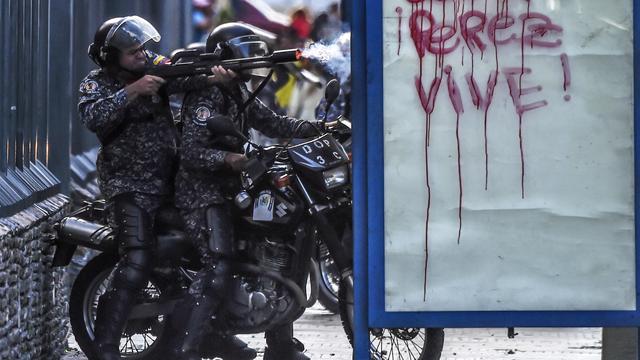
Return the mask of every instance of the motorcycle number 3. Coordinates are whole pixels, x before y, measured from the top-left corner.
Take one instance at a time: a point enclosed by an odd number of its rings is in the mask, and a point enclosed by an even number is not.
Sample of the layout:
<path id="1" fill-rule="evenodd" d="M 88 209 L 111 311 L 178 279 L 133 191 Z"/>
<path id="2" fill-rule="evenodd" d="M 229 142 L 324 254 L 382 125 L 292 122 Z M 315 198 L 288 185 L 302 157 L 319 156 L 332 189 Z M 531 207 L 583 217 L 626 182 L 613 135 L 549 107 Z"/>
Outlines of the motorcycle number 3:
<path id="1" fill-rule="evenodd" d="M 254 201 L 253 214 L 253 221 L 273 221 L 274 203 L 274 199 L 270 191 L 262 191 L 259 195 Z"/>

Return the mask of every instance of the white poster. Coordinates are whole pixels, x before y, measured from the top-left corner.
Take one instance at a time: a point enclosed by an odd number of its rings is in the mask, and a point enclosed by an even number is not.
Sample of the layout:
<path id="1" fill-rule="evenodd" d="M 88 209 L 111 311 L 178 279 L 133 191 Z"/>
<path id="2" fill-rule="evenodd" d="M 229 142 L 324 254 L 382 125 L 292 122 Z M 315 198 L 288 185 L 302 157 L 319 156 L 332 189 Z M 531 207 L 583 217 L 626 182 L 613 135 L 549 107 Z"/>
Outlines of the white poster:
<path id="1" fill-rule="evenodd" d="M 385 309 L 389 311 L 635 310 L 633 79 L 633 17 L 632 0 L 383 0 L 383 16 L 385 237 Z"/>

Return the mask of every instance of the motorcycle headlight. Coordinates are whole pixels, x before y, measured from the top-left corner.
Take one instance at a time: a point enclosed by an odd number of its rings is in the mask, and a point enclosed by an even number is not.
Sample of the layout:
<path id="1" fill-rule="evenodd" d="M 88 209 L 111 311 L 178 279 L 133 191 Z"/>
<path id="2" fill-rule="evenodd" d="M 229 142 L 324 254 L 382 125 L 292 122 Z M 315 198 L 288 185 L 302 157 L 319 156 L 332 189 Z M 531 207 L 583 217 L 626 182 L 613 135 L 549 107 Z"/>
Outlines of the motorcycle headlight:
<path id="1" fill-rule="evenodd" d="M 326 189 L 331 189 L 347 184 L 348 180 L 348 165 L 343 165 L 336 168 L 324 171 L 323 174 L 324 182 Z"/>

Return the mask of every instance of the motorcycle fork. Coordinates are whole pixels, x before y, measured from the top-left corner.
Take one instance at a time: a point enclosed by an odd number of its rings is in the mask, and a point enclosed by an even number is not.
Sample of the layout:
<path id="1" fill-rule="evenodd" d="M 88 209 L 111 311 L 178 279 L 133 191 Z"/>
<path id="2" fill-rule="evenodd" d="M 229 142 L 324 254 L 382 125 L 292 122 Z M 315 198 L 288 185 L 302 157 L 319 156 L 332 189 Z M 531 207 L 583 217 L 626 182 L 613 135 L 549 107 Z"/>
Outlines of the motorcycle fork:
<path id="1" fill-rule="evenodd" d="M 320 235 L 336 264 L 340 270 L 343 277 L 352 269 L 352 263 L 349 250 L 344 247 L 337 233 L 325 214 L 325 211 L 329 208 L 317 204 L 313 198 L 305 185 L 299 177 L 295 177 L 295 182 L 299 189 L 308 207 L 312 219 L 317 228 Z M 313 243 L 311 240 L 309 243 Z"/>
<path id="2" fill-rule="evenodd" d="M 313 241 L 310 241 L 312 233 L 312 228 L 306 223 L 302 223 L 295 232 L 295 241 L 294 246 L 296 254 L 292 260 L 292 263 L 290 277 L 299 285 L 304 288 L 309 271 L 309 264 L 315 247 Z"/>

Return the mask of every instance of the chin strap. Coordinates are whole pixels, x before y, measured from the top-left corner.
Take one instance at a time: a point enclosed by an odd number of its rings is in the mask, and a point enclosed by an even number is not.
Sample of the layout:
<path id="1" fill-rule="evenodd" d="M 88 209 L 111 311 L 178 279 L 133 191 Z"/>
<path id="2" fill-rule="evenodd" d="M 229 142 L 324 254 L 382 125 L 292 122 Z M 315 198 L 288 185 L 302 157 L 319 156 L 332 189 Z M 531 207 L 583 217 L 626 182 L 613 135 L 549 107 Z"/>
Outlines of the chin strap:
<path id="1" fill-rule="evenodd" d="M 242 113 L 243 113 L 250 104 L 250 103 L 254 101 L 259 94 L 269 82 L 275 70 L 271 69 L 267 76 L 260 84 L 256 89 L 256 90 L 252 92 L 248 99 L 243 103 L 238 112 L 236 116 L 235 122 L 237 122 Z M 241 122 L 241 129 L 242 134 L 245 134 L 245 119 L 243 118 Z"/>

